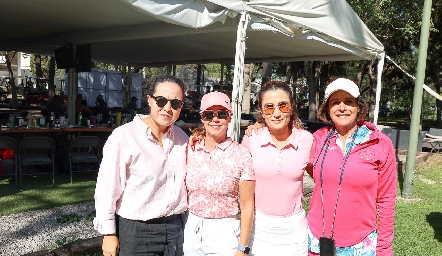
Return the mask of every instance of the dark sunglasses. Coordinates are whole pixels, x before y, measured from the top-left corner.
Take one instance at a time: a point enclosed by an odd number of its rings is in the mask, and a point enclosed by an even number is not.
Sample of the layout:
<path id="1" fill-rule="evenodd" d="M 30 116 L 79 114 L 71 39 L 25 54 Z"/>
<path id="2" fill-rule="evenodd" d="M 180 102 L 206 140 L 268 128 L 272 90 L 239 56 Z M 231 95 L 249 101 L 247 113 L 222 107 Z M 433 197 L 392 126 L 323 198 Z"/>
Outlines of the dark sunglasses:
<path id="1" fill-rule="evenodd" d="M 183 106 L 183 101 L 176 99 L 168 99 L 163 96 L 156 96 L 150 95 L 156 102 L 157 106 L 161 108 L 165 106 L 168 102 L 169 100 L 171 103 L 171 107 L 175 110 L 177 110 Z"/>
<path id="2" fill-rule="evenodd" d="M 276 107 L 275 104 L 271 103 L 264 104 L 263 113 L 267 115 L 272 115 L 277 107 L 282 113 L 289 113 L 290 111 L 290 103 L 286 101 L 284 101 L 278 103 Z"/>
<path id="3" fill-rule="evenodd" d="M 219 119 L 226 119 L 230 116 L 230 112 L 226 111 L 223 111 L 219 110 L 217 111 L 204 111 L 201 115 L 203 119 L 212 120 L 214 117 L 215 116 Z"/>

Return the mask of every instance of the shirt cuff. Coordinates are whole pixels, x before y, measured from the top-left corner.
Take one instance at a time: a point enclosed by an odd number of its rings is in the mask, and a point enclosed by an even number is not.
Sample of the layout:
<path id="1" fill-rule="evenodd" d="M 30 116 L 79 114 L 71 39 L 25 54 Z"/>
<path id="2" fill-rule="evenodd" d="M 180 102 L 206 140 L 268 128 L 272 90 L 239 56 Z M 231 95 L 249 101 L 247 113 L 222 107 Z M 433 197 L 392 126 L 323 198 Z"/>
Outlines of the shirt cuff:
<path id="1" fill-rule="evenodd" d="M 99 233 L 103 235 L 108 234 L 115 234 L 116 232 L 116 228 L 115 219 L 100 221 L 96 218 L 95 218 L 93 222 L 94 226 L 94 229 L 98 231 Z"/>

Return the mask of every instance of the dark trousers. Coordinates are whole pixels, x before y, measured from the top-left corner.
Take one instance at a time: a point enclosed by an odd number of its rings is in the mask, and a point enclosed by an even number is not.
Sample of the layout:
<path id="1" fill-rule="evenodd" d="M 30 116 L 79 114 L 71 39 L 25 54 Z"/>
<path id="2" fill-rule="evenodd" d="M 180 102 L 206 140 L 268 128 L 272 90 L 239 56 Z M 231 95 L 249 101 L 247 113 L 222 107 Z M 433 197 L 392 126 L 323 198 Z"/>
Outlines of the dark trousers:
<path id="1" fill-rule="evenodd" d="M 133 256 L 137 255 L 150 256 L 182 256 L 183 252 L 183 244 L 184 240 L 183 231 L 183 222 L 180 214 L 144 221 L 131 220 L 116 216 L 117 234 L 120 244 L 120 249 L 119 256 Z"/>

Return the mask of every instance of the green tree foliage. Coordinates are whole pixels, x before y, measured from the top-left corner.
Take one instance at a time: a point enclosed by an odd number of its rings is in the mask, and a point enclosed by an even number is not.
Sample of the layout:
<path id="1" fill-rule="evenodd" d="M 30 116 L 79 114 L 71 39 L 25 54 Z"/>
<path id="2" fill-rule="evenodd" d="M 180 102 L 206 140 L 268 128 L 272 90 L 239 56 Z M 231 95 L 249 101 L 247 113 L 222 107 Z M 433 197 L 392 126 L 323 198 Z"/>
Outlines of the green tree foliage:
<path id="1" fill-rule="evenodd" d="M 414 1 L 404 0 L 350 0 L 349 3 L 364 22 L 383 44 L 387 55 L 405 70 L 412 75 L 416 74 L 417 59 L 423 4 L 423 0 Z M 414 88 L 414 80 L 410 78 L 400 70 L 393 65 L 390 61 L 386 60 L 382 78 L 383 88 L 381 98 L 381 108 L 389 105 L 391 113 L 398 117 L 408 117 L 411 112 L 411 108 Z M 428 52 L 427 72 L 425 83 L 434 89 L 439 80 L 439 74 L 442 64 L 440 61 L 442 52 L 440 51 L 442 39 L 439 33 L 441 26 L 440 14 L 442 10 L 440 2 L 433 1 L 432 22 Z M 425 118 L 434 118 L 435 108 L 435 99 L 424 92 L 423 110 L 422 115 Z"/>

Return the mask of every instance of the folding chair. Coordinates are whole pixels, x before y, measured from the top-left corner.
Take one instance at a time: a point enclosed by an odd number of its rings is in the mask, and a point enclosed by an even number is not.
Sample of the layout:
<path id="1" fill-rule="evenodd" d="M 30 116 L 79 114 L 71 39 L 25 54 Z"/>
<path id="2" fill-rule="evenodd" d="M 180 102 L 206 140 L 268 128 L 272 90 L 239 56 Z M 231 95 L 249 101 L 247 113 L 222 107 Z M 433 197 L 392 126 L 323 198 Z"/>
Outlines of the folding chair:
<path id="1" fill-rule="evenodd" d="M 20 185 L 20 189 L 22 188 L 22 184 L 23 166 L 37 166 L 50 165 L 52 170 L 52 181 L 53 187 L 55 184 L 55 144 L 52 138 L 46 137 L 28 137 L 23 139 L 20 143 L 19 150 L 19 165 Z M 34 174 L 45 174 L 49 175 L 51 173 L 48 169 L 48 172 L 41 171 L 37 172 L 31 172 Z"/>
<path id="2" fill-rule="evenodd" d="M 18 143 L 14 138 L 7 136 L 0 136 L 0 149 L 3 150 L 8 149 L 12 149 L 14 153 L 14 154 L 13 158 L 3 158 L 3 155 L 0 159 L 0 160 L 2 171 L 5 166 L 14 166 L 14 179 L 15 187 L 19 186 L 18 185 L 18 171 L 17 166 L 18 150 L 17 152 L 18 147 Z"/>
<path id="3" fill-rule="evenodd" d="M 427 133 L 426 134 L 426 138 L 422 141 L 429 143 L 431 147 L 431 153 L 440 153 L 442 149 L 442 129 L 434 128 L 430 128 L 429 132 Z"/>
<path id="4" fill-rule="evenodd" d="M 72 139 L 70 144 L 69 155 L 69 161 L 70 179 L 72 184 L 72 177 L 73 172 L 98 171 L 98 165 L 101 159 L 101 153 L 102 147 L 100 138 L 96 136 L 79 136 Z M 89 164 L 95 163 L 96 169 L 90 169 L 74 170 L 73 164 L 82 164 L 80 163 Z"/>

